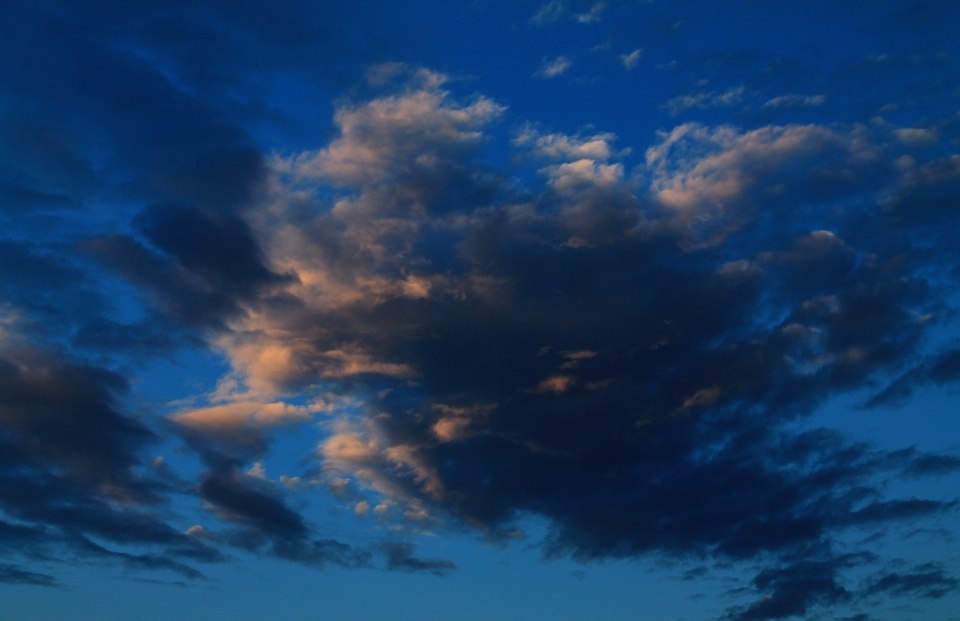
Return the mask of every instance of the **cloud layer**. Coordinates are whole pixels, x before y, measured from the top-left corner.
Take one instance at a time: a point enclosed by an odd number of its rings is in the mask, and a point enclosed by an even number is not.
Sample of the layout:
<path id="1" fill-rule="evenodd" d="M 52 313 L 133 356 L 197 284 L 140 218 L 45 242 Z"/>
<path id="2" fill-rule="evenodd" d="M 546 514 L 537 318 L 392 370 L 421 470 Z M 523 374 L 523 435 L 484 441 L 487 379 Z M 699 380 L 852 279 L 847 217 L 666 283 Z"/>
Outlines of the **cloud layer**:
<path id="1" fill-rule="evenodd" d="M 935 342 L 950 318 L 958 264 L 960 157 L 951 153 L 948 124 L 900 128 L 887 123 L 759 123 L 749 128 L 686 121 L 662 132 L 636 157 L 610 133 L 588 129 L 569 135 L 510 121 L 507 107 L 481 94 L 457 96 L 447 75 L 398 63 L 365 66 L 379 54 L 326 25 L 349 23 L 360 41 L 376 26 L 348 8 L 301 23 L 302 5 L 291 1 L 276 9 L 160 6 L 17 4 L 4 38 L 25 59 L 32 37 L 54 40 L 45 57 L 0 75 L 15 97 L 3 109 L 3 220 L 11 230 L 0 242 L 0 507 L 0 582 L 55 586 L 56 577 L 29 570 L 29 562 L 89 558 L 201 580 L 198 563 L 226 561 L 234 553 L 267 554 L 312 566 L 332 565 L 447 574 L 454 562 L 416 557 L 412 542 L 391 536 L 364 545 L 328 537 L 292 497 L 296 490 L 325 489 L 357 515 L 408 532 L 462 528 L 500 542 L 514 537 L 530 515 L 548 524 L 542 552 L 584 561 L 655 556 L 756 567 L 747 598 L 724 613 L 731 619 L 778 619 L 881 596 L 938 598 L 957 589 L 957 579 L 937 558 L 908 568 L 849 545 L 849 538 L 953 512 L 956 500 L 890 494 L 887 481 L 957 472 L 957 456 L 879 449 L 805 422 L 830 397 L 860 390 L 868 407 L 897 404 L 926 385 L 944 386 L 960 378 L 956 344 Z M 367 79 L 335 107 L 331 138 L 306 150 L 266 153 L 250 127 L 274 113 L 244 106 L 262 86 L 256 78 L 281 66 L 324 81 Z M 130 378 L 148 357 L 172 355 L 186 347 L 221 353 L 231 367 L 216 389 L 163 417 L 129 401 Z M 301 476 L 270 481 L 263 470 L 278 431 L 316 430 L 324 429 Z M 738 104 L 747 92 L 741 87 L 681 96 L 664 104 L 671 114 Z M 607 5 L 551 1 L 532 20 L 598 23 Z M 147 452 L 175 440 L 199 460 L 195 473 L 177 472 Z M 187 526 L 170 517 L 170 499 L 186 497 L 217 527 Z M 768 100 L 765 110 L 822 106 L 823 96 L 787 94 Z M 555 78 L 572 66 L 571 56 L 545 56 L 538 77 Z M 505 131 L 509 165 L 494 165 L 486 150 Z M 641 49 L 618 57 L 626 69 L 640 71 Z"/>
<path id="2" fill-rule="evenodd" d="M 270 293 L 232 295 L 244 311 L 233 315 L 217 340 L 232 362 L 238 387 L 273 398 L 319 387 L 366 397 L 365 415 L 344 417 L 320 447 L 322 479 L 353 478 L 387 517 L 422 524 L 458 523 L 501 538 L 528 514 L 545 517 L 551 526 L 543 550 L 584 560 L 658 554 L 769 562 L 753 583 L 763 599 L 728 614 L 741 619 L 781 618 L 854 598 L 843 571 L 879 562 L 874 555 L 839 553 L 843 533 L 929 517 L 954 508 L 953 500 L 885 497 L 882 479 L 919 473 L 935 462 L 953 472 L 956 459 L 907 451 L 887 452 L 856 444 L 827 429 L 798 430 L 795 424 L 833 394 L 874 386 L 902 371 L 873 401 L 891 399 L 926 381 L 953 380 L 951 349 L 922 362 L 926 333 L 944 318 L 944 279 L 957 264 L 952 249 L 931 255 L 917 250 L 955 233 L 958 222 L 950 209 L 959 176 L 952 156 L 921 156 L 896 128 L 810 125 L 767 126 L 748 131 L 687 123 L 661 135 L 637 168 L 627 172 L 609 134 L 563 136 L 524 126 L 513 143 L 540 172 L 540 187 L 522 188 L 481 163 L 484 132 L 504 110 L 483 97 L 459 103 L 444 88 L 442 76 L 418 70 L 389 95 L 343 106 L 335 117 L 341 133 L 326 148 L 276 160 L 260 201 L 241 211 L 271 274 L 285 274 Z M 895 591 L 910 580 L 887 576 L 865 588 Z"/>

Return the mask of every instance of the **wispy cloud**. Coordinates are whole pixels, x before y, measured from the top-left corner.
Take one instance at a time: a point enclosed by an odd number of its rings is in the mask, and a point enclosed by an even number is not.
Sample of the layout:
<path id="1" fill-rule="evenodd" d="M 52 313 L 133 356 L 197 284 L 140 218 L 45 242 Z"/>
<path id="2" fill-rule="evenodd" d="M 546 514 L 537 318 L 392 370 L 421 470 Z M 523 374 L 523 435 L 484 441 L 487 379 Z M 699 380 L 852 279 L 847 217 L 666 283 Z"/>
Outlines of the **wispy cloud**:
<path id="1" fill-rule="evenodd" d="M 549 79 L 554 78 L 564 73 L 571 66 L 573 61 L 569 57 L 561 55 L 554 58 L 544 57 L 541 67 L 535 72 L 534 76 Z"/>
<path id="2" fill-rule="evenodd" d="M 572 10 L 570 0 L 552 0 L 539 7 L 536 13 L 530 18 L 530 22 L 537 26 L 542 26 L 559 21 L 566 18 L 574 20 L 582 24 L 589 24 L 599 22 L 602 14 L 607 5 L 606 0 L 601 0 L 592 4 L 588 10 L 578 14 Z"/>
<path id="3" fill-rule="evenodd" d="M 557 21 L 568 11 L 568 0 L 551 0 L 541 6 L 531 18 L 531 23 L 541 26 Z"/>
<path id="4" fill-rule="evenodd" d="M 687 110 L 698 108 L 706 108 L 731 105 L 742 101 L 745 93 L 745 87 L 731 88 L 721 92 L 699 92 L 694 94 L 675 97 L 664 103 L 662 107 L 666 109 L 672 116 Z"/>
<path id="5" fill-rule="evenodd" d="M 586 12 L 575 15 L 577 21 L 584 24 L 594 23 L 601 20 L 601 14 L 606 7 L 606 2 L 602 0 L 592 5 L 590 9 Z"/>
<path id="6" fill-rule="evenodd" d="M 642 49 L 637 48 L 628 54 L 622 54 L 618 57 L 627 70 L 633 69 L 640 61 L 642 53 Z"/>
<path id="7" fill-rule="evenodd" d="M 821 94 L 817 95 L 808 95 L 806 96 L 794 94 L 789 94 L 775 97 L 769 100 L 763 104 L 762 108 L 780 108 L 804 106 L 819 106 L 826 102 L 826 95 Z"/>

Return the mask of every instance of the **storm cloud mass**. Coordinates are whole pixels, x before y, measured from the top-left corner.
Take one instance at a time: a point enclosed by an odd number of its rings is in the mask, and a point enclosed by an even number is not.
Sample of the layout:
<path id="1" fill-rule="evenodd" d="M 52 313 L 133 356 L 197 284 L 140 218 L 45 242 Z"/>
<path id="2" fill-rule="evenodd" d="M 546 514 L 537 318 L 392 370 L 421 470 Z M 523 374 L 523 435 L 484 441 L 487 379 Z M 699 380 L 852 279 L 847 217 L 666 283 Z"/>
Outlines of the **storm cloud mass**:
<path id="1" fill-rule="evenodd" d="M 809 421 L 831 398 L 854 395 L 865 412 L 902 404 L 929 386 L 948 387 L 960 378 L 957 342 L 951 339 L 960 262 L 960 167 L 956 113 L 905 127 L 876 116 L 841 120 L 775 117 L 773 110 L 821 106 L 826 99 L 787 94 L 758 105 L 751 124 L 684 116 L 752 97 L 750 89 L 669 99 L 669 123 L 645 145 L 624 145 L 600 124 L 567 134 L 513 115 L 507 103 L 468 89 L 457 75 L 402 61 L 407 43 L 383 32 L 382 13 L 285 3 L 270 13 L 250 4 L 9 3 L 20 27 L 3 26 L 4 48 L 24 64 L 3 69 L 0 200 L 5 232 L 0 244 L 0 583 L 58 586 L 48 567 L 95 560 L 202 582 L 200 563 L 246 562 L 262 554 L 302 564 L 450 575 L 457 559 L 415 557 L 415 535 L 466 531 L 501 546 L 519 538 L 531 518 L 547 526 L 537 545 L 545 557 L 592 561 L 651 558 L 739 567 L 752 574 L 721 617 L 745 621 L 802 616 L 843 604 L 868 609 L 883 597 L 937 600 L 957 591 L 956 568 L 938 556 L 908 567 L 858 543 L 900 527 L 915 528 L 957 512 L 956 494 L 905 494 L 897 482 L 944 479 L 960 470 L 960 456 L 908 447 L 884 448 Z M 160 407 L 130 398 L 131 382 L 149 363 L 197 350 L 221 356 L 229 370 L 207 392 Z M 281 73 L 337 91 L 327 137 L 263 146 L 263 123 L 292 124 L 266 79 Z M 311 492 L 387 529 L 374 540 L 325 533 L 301 498 Z M 528 27 L 599 21 L 606 5 L 554 1 L 532 13 Z M 263 461 L 286 450 L 281 437 L 319 431 L 310 451 L 299 450 L 300 475 L 268 479 Z M 623 55 L 620 71 L 633 71 L 640 49 Z M 177 514 L 187 501 L 206 527 Z M 156 453 L 185 454 L 173 465 Z"/>

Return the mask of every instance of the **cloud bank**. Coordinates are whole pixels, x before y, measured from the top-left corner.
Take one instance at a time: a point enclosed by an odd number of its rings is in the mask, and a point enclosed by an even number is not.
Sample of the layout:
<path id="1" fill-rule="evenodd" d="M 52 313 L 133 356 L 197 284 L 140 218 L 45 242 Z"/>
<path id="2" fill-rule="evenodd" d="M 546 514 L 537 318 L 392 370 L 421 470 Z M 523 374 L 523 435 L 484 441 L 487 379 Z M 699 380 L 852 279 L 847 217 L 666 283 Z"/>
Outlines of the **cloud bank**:
<path id="1" fill-rule="evenodd" d="M 609 134 L 566 136 L 523 126 L 513 145 L 540 172 L 539 186 L 524 188 L 482 163 L 485 132 L 505 110 L 483 96 L 459 102 L 445 90 L 443 76 L 420 70 L 382 97 L 342 105 L 335 118 L 341 133 L 325 148 L 275 159 L 261 196 L 238 213 L 256 242 L 261 263 L 229 296 L 242 311 L 228 313 L 217 340 L 231 361 L 238 387 L 275 399 L 319 387 L 364 397 L 363 414 L 342 417 L 319 447 L 321 480 L 350 480 L 376 503 L 382 518 L 423 525 L 460 524 L 495 538 L 508 536 L 525 516 L 543 516 L 550 526 L 543 553 L 586 560 L 654 555 L 766 563 L 753 581 L 759 600 L 727 612 L 732 619 L 778 619 L 879 592 L 904 594 L 930 581 L 929 596 L 955 588 L 954 578 L 931 571 L 912 578 L 889 572 L 858 591 L 844 572 L 883 564 L 873 554 L 842 552 L 844 534 L 922 519 L 954 509 L 955 500 L 887 496 L 884 478 L 956 471 L 956 459 L 908 450 L 891 452 L 852 442 L 835 431 L 797 426 L 826 399 L 845 392 L 880 386 L 872 403 L 898 398 L 922 383 L 953 381 L 953 349 L 927 355 L 929 330 L 945 320 L 946 279 L 958 261 L 954 251 L 922 252 L 958 232 L 954 202 L 960 173 L 953 155 L 923 156 L 894 129 L 849 125 L 772 125 L 751 130 L 687 123 L 662 134 L 635 169 L 627 171 Z M 390 547 L 387 563 L 400 568 L 412 566 Z"/>
<path id="2" fill-rule="evenodd" d="M 527 516 L 547 521 L 544 555 L 585 561 L 659 556 L 757 565 L 752 600 L 725 612 L 732 619 L 780 619 L 881 594 L 937 598 L 957 588 L 956 578 L 935 562 L 894 569 L 872 553 L 846 550 L 846 536 L 938 516 L 956 507 L 953 498 L 896 497 L 886 492 L 885 480 L 956 472 L 955 456 L 879 449 L 803 423 L 826 400 L 843 393 L 872 390 L 869 406 L 896 403 L 927 384 L 945 385 L 957 379 L 956 346 L 931 343 L 930 334 L 948 320 L 956 273 L 960 160 L 933 129 L 849 124 L 771 124 L 748 128 L 687 122 L 659 134 L 634 166 L 611 133 L 560 134 L 529 123 L 515 129 L 510 149 L 530 174 L 515 176 L 489 163 L 483 154 L 508 110 L 483 94 L 457 98 L 441 73 L 394 64 L 367 73 L 372 96 L 339 102 L 333 139 L 307 150 L 266 155 L 245 130 L 230 89 L 251 88 L 224 63 L 218 80 L 182 72 L 178 54 L 238 53 L 231 28 L 215 29 L 211 50 L 176 46 L 149 29 L 137 43 L 111 33 L 101 45 L 78 26 L 99 24 L 97 10 L 79 4 L 73 22 L 46 6 L 18 8 L 26 23 L 63 30 L 64 59 L 82 50 L 87 61 L 18 86 L 25 95 L 8 118 L 7 149 L 28 155 L 4 185 L 6 213 L 27 214 L 34 228 L 1 241 L 0 260 L 6 269 L 0 363 L 0 537 L 15 562 L 0 564 L 0 581 L 55 586 L 57 578 L 19 566 L 35 559 L 98 558 L 200 580 L 197 562 L 221 562 L 238 550 L 309 564 L 371 567 L 445 574 L 456 568 L 452 561 L 414 557 L 411 542 L 390 539 L 364 546 L 329 538 L 310 523 L 283 485 L 266 479 L 260 466 L 279 429 L 299 429 L 323 415 L 328 434 L 317 444 L 307 486 L 324 486 L 356 512 L 408 529 L 466 528 L 492 540 L 513 537 Z M 231 370 L 205 404 L 183 408 L 162 419 L 139 416 L 126 404 L 127 374 L 141 351 L 160 356 L 188 345 L 223 352 Z M 293 54 L 299 41 L 323 40 L 309 24 L 282 46 L 264 14 L 251 8 L 235 26 L 269 49 Z M 69 78 L 88 107 L 43 123 L 25 113 L 35 101 L 50 102 L 51 83 Z M 150 446 L 177 437 L 200 461 L 199 474 L 184 477 L 146 455 Z M 163 509 L 175 494 L 193 498 L 221 527 L 174 528 Z M 97 223 L 56 238 L 38 233 L 47 210 L 91 209 Z M 668 101 L 670 111 L 736 104 L 744 91 L 735 89 Z M 541 77 L 560 76 L 572 61 L 545 58 Z M 132 292 L 131 309 L 112 308 L 110 289 Z M 555 1 L 538 12 L 538 24 L 572 9 Z M 93 114 L 102 136 L 85 133 L 76 118 Z M 584 24 L 601 19 L 600 2 L 575 15 Z M 822 104 L 785 96 L 770 108 Z M 341 410 L 318 398 L 328 394 L 358 405 Z M 359 68 L 367 57 L 359 50 L 342 60 Z M 160 24 L 195 23 L 156 12 Z M 95 211 L 101 203 L 125 205 L 116 214 Z M 620 60 L 631 70 L 641 57 L 636 51 Z M 871 573 L 859 586 L 850 575 Z"/>

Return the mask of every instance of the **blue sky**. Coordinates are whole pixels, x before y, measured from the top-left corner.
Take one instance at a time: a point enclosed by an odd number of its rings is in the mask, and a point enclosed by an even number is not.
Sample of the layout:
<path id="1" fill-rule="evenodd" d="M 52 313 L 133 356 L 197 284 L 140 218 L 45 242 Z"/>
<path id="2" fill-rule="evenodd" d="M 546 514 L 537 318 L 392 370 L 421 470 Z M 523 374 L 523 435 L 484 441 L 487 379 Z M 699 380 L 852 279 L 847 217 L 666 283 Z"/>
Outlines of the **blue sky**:
<path id="1" fill-rule="evenodd" d="M 7 619 L 209 619 L 840 620 L 956 619 L 960 603 L 957 383 L 960 378 L 960 253 L 960 7 L 933 0 L 875 2 L 627 1 L 332 3 L 4 1 L 0 101 L 0 618 Z"/>

